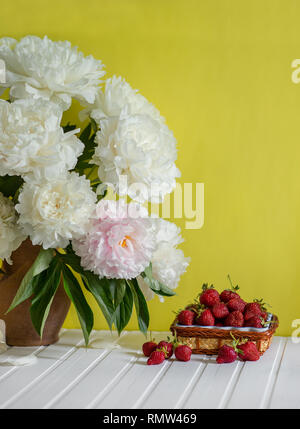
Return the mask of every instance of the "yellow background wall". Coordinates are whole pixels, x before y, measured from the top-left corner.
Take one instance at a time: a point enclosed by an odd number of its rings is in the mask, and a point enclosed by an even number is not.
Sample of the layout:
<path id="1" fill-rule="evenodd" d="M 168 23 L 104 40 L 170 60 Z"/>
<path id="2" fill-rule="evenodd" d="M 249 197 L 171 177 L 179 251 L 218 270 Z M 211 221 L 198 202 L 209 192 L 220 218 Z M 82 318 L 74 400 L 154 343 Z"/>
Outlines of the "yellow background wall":
<path id="1" fill-rule="evenodd" d="M 279 315 L 281 323 L 278 334 L 290 336 L 292 319 L 300 318 L 300 172 L 300 86 L 291 82 L 291 60 L 300 57 L 300 2 L 296 0 L 151 0 L 53 0 L 15 0 L 11 2 L 1 0 L 0 21 L 0 35 L 18 38 L 27 34 L 46 35 L 55 40 L 69 40 L 87 54 L 91 54 L 105 62 L 108 75 L 117 74 L 122 75 L 161 110 L 178 141 L 178 165 L 182 172 L 181 182 L 205 182 L 205 224 L 201 230 L 183 230 L 185 242 L 182 248 L 192 258 L 192 262 L 177 291 L 178 295 L 162 304 L 156 299 L 150 305 L 152 330 L 167 330 L 173 318 L 172 312 L 197 294 L 203 281 L 214 282 L 217 288 L 227 287 L 226 274 L 230 273 L 234 281 L 239 283 L 244 298 L 264 297 L 272 306 L 272 310 Z M 71 308 L 65 327 L 80 327 L 75 313 Z M 105 322 L 90 299 L 96 314 L 95 328 L 105 328 Z M 135 317 L 128 328 L 136 329 Z M 185 219 L 176 221 L 183 229 Z"/>

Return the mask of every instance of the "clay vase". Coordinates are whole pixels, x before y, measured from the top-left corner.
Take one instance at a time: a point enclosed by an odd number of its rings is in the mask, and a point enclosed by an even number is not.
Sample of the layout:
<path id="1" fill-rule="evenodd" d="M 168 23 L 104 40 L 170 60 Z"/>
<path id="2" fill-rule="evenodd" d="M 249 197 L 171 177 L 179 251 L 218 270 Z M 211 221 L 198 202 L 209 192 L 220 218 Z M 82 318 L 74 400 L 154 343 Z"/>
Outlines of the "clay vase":
<path id="1" fill-rule="evenodd" d="M 5 313 L 9 307 L 19 287 L 24 276 L 31 266 L 36 258 L 40 250 L 40 246 L 34 246 L 28 238 L 11 256 L 13 262 L 12 266 L 4 262 L 2 269 L 6 272 L 0 278 L 0 319 L 4 320 L 6 324 L 6 341 L 8 345 L 15 346 L 32 346 L 47 345 L 55 343 L 58 339 L 59 332 L 67 315 L 70 305 L 70 301 L 64 290 L 62 283 L 60 284 L 54 297 L 44 329 L 42 339 L 36 332 L 30 318 L 30 298 L 22 303 L 6 314 Z"/>

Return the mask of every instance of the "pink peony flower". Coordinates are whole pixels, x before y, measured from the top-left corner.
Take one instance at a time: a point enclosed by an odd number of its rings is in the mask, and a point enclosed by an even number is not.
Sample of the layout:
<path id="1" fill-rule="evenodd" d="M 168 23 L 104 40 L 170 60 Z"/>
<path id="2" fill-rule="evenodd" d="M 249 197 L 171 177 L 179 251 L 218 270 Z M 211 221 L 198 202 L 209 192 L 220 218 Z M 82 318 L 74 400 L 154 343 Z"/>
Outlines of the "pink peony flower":
<path id="1" fill-rule="evenodd" d="M 100 277 L 129 279 L 137 277 L 149 264 L 155 247 L 155 242 L 151 225 L 151 221 L 148 217 L 147 210 L 135 203 L 126 204 L 123 200 L 116 201 L 108 200 L 101 200 L 96 207 L 96 216 L 91 222 L 88 232 L 83 238 L 73 241 L 73 247 L 75 252 L 81 259 L 81 263 L 82 267 L 95 273 Z"/>

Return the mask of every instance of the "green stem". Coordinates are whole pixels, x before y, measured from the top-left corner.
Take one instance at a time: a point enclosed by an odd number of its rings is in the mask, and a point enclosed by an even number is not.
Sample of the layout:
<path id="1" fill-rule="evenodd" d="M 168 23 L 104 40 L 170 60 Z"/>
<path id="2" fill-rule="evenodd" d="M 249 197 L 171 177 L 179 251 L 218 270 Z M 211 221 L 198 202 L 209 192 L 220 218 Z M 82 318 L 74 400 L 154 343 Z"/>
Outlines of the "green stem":
<path id="1" fill-rule="evenodd" d="M 93 166 L 90 170 L 86 176 L 87 180 L 89 178 L 95 169 L 96 167 L 97 169 L 97 165 L 93 165 Z"/>

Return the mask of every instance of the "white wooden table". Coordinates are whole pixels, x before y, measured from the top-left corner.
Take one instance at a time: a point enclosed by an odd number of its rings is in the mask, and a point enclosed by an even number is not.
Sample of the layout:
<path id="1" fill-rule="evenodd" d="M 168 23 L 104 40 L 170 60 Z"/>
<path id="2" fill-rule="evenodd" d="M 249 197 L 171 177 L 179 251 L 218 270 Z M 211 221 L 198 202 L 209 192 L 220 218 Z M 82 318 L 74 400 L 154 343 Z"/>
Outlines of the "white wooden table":
<path id="1" fill-rule="evenodd" d="M 89 348 L 84 347 L 81 330 L 65 330 L 61 332 L 59 343 L 46 347 L 10 348 L 0 355 L 0 408 L 26 409 L 59 408 L 69 409 L 80 408 L 123 409 L 200 409 L 233 408 L 300 408 L 300 344 L 293 343 L 290 338 L 275 337 L 270 348 L 258 362 L 238 362 L 220 365 L 215 363 L 215 358 L 198 355 L 193 355 L 191 361 L 186 363 L 177 361 L 173 358 L 158 366 L 146 366 L 146 359 L 140 350 L 145 338 L 139 332 L 126 332 L 119 338 L 107 331 L 93 331 Z M 25 366 L 9 366 L 4 364 L 6 359 L 13 356 L 25 356 L 33 353 L 37 357 L 33 364 Z M 163 333 L 154 333 L 155 339 L 159 341 L 168 335 Z"/>

